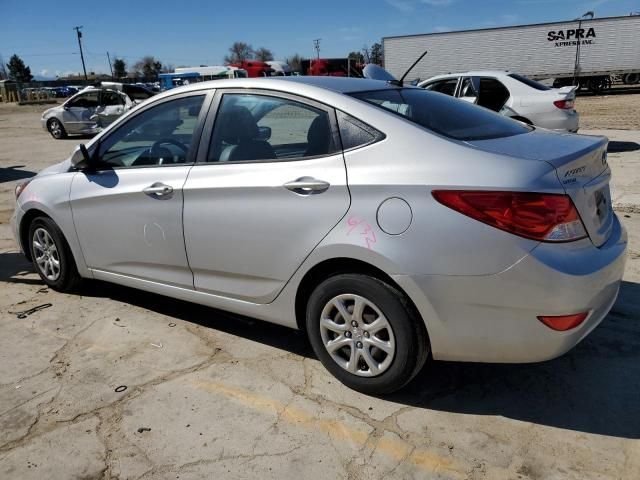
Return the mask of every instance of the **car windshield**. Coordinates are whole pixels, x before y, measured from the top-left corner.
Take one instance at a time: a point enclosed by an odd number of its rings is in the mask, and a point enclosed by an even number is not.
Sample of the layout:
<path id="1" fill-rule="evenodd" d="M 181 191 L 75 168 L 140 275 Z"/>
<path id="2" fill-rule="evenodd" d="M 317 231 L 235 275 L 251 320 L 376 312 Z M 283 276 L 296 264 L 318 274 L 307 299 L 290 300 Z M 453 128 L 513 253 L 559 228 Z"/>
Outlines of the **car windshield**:
<path id="1" fill-rule="evenodd" d="M 458 140 L 465 141 L 499 138 L 528 133 L 532 128 L 488 110 L 440 93 L 436 93 L 419 88 L 402 88 L 351 93 L 354 97 L 399 115 L 408 120 L 441 135 Z"/>
<path id="2" fill-rule="evenodd" d="M 508 76 L 537 90 L 546 91 L 551 90 L 551 88 L 541 83 L 528 78 L 518 74 L 509 74 Z"/>

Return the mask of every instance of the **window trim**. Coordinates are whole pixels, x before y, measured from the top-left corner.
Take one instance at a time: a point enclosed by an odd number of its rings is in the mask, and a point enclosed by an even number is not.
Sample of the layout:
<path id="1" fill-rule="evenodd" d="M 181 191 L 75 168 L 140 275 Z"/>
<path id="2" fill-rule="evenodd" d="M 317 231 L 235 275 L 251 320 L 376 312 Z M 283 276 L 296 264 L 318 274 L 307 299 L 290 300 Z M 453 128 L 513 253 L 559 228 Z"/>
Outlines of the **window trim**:
<path id="1" fill-rule="evenodd" d="M 194 166 L 203 165 L 227 165 L 282 162 L 295 162 L 330 157 L 343 154 L 342 145 L 338 127 L 335 108 L 309 98 L 277 90 L 237 88 L 216 89 L 216 91 L 200 139 L 198 154 Z M 229 94 L 254 95 L 289 100 L 326 112 L 329 119 L 333 140 L 336 146 L 336 151 L 328 154 L 292 158 L 270 159 L 241 161 L 207 162 L 216 121 L 220 112 L 223 96 Z"/>
<path id="2" fill-rule="evenodd" d="M 92 145 L 89 153 L 98 166 L 97 172 L 113 170 L 124 170 L 150 168 L 167 168 L 194 165 L 196 161 L 199 150 L 201 136 L 211 103 L 216 91 L 212 89 L 204 89 L 172 95 L 144 105 L 142 108 L 135 110 L 135 114 L 127 115 L 126 119 Z M 192 143 L 193 147 L 184 163 L 161 165 L 116 166 L 108 166 L 99 163 L 99 159 L 95 158 L 100 150 L 102 143 L 128 124 L 132 120 L 147 111 L 168 102 L 195 96 L 204 96 L 203 103 L 196 122 L 196 126 L 193 132 L 193 139 Z"/>

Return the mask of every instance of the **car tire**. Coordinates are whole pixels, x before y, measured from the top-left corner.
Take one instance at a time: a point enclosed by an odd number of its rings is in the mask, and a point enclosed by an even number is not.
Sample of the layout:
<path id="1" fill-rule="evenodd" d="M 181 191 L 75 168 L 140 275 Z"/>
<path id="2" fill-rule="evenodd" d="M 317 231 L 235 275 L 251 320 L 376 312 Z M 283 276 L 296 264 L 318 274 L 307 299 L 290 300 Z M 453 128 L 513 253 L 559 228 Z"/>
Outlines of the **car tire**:
<path id="1" fill-rule="evenodd" d="M 52 219 L 45 217 L 38 217 L 30 223 L 28 241 L 33 265 L 40 277 L 48 286 L 57 291 L 66 292 L 77 290 L 82 280 L 79 274 L 69 246 L 59 228 Z"/>
<path id="2" fill-rule="evenodd" d="M 52 137 L 56 139 L 62 139 L 68 137 L 65 129 L 61 122 L 56 118 L 52 118 L 47 121 L 47 128 Z"/>
<path id="3" fill-rule="evenodd" d="M 428 336 L 422 320 L 407 297 L 398 289 L 379 279 L 361 274 L 339 274 L 328 279 L 318 285 L 309 297 L 306 310 L 306 329 L 311 344 L 316 355 L 328 371 L 345 385 L 362 393 L 376 395 L 387 394 L 402 388 L 422 369 L 430 351 Z"/>

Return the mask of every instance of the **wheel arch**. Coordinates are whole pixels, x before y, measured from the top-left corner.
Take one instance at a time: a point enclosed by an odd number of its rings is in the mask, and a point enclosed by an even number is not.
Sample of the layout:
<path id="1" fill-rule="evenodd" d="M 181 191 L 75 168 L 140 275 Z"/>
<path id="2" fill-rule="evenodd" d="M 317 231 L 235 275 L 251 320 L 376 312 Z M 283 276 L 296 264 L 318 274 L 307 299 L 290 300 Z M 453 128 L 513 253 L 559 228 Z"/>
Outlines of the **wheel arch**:
<path id="1" fill-rule="evenodd" d="M 306 308 L 307 302 L 314 288 L 327 278 L 334 275 L 350 273 L 353 274 L 366 274 L 385 282 L 402 293 L 405 297 L 414 314 L 421 320 L 420 324 L 429 338 L 425 321 L 411 298 L 403 288 L 389 275 L 379 268 L 362 260 L 345 257 L 337 257 L 324 260 L 316 264 L 306 272 L 298 285 L 295 298 L 295 314 L 297 327 L 301 330 L 306 330 L 305 326 Z"/>
<path id="2" fill-rule="evenodd" d="M 517 115 L 509 118 L 525 123 L 529 125 L 533 125 L 533 122 L 527 118 L 519 115 Z"/>
<path id="3" fill-rule="evenodd" d="M 19 235 L 22 248 L 25 255 L 31 262 L 32 259 L 31 254 L 31 250 L 29 247 L 29 238 L 28 240 L 30 226 L 34 219 L 41 217 L 45 217 L 49 218 L 53 220 L 52 217 L 43 211 L 36 208 L 33 208 L 25 212 L 20 222 L 19 231 Z"/>

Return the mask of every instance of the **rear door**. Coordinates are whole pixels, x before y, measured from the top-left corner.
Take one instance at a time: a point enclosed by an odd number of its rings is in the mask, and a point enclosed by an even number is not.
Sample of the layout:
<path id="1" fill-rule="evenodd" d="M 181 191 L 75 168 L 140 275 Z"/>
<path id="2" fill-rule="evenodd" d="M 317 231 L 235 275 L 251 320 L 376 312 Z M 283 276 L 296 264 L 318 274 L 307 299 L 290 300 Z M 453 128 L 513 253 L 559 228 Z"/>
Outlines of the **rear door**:
<path id="1" fill-rule="evenodd" d="M 267 303 L 273 300 L 312 250 L 346 213 L 350 203 L 344 160 L 339 146 L 334 110 L 308 100 L 271 92 L 241 90 L 218 93 L 215 120 L 212 113 L 207 122 L 200 147 L 198 163 L 191 170 L 184 188 L 184 231 L 187 254 L 197 290 L 256 303 Z"/>
<path id="2" fill-rule="evenodd" d="M 100 122 L 100 126 L 105 127 L 114 121 L 126 111 L 127 107 L 125 97 L 124 95 L 112 90 L 103 90 L 101 93 L 101 100 L 100 105 L 96 111 Z"/>
<path id="3" fill-rule="evenodd" d="M 95 113 L 100 104 L 100 90 L 92 90 L 92 91 L 81 93 L 63 105 L 63 111 L 62 118 L 65 129 L 68 133 L 75 133 L 90 129 L 95 126 L 97 121 L 90 119 Z"/>

